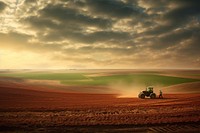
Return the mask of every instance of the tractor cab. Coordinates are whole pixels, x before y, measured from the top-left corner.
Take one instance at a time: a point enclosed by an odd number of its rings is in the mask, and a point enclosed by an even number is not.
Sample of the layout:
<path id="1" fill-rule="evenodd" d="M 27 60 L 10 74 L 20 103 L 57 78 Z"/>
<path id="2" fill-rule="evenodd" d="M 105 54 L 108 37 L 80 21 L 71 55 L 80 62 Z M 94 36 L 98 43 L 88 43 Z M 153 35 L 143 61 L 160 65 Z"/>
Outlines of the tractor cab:
<path id="1" fill-rule="evenodd" d="M 146 91 L 150 93 L 153 93 L 153 88 L 154 87 L 150 86 L 146 88 Z"/>

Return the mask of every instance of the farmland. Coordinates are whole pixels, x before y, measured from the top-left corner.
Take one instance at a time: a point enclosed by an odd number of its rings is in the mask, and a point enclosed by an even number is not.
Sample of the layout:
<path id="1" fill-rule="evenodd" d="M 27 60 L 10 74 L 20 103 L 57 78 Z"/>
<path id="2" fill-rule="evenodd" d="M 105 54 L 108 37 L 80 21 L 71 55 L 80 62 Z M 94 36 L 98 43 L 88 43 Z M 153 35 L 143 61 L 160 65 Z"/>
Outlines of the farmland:
<path id="1" fill-rule="evenodd" d="M 45 72 L 31 71 L 25 72 L 21 71 L 9 72 L 0 72 L 0 113 L 0 131 L 5 132 L 63 132 L 70 132 L 74 131 L 81 132 L 119 132 L 117 131 L 124 132 L 181 132 L 186 131 L 191 132 L 195 132 L 199 131 L 200 117 L 199 113 L 200 109 L 200 82 L 196 74 L 200 73 L 200 71 L 179 71 L 175 70 L 149 71 L 138 71 L 134 70 L 120 71 L 109 70 L 105 71 L 96 70 L 90 71 L 63 71 Z M 155 92 L 157 93 L 159 86 L 164 91 L 163 99 L 155 98 L 157 99 L 138 99 L 137 96 L 138 91 L 149 84 L 155 86 Z M 135 92 L 133 90 L 137 88 L 139 89 Z M 55 81 L 61 84 L 54 84 Z M 125 92 L 129 94 L 125 96 Z M 124 94 L 123 97 L 118 97 Z M 47 85 L 48 82 L 52 83 Z M 132 91 L 127 91 L 128 89 Z"/>
<path id="2" fill-rule="evenodd" d="M 199 81 L 199 79 L 186 78 L 178 77 L 167 76 L 159 75 L 159 73 L 151 73 L 147 72 L 135 73 L 107 73 L 104 75 L 102 75 L 98 73 L 73 73 L 61 72 L 63 73 L 42 72 L 14 73 L 6 73 L 0 74 L 0 77 L 12 77 L 24 79 L 41 80 L 56 80 L 60 82 L 61 84 L 72 85 L 83 85 L 102 86 L 106 86 L 117 82 L 121 82 L 125 84 L 133 84 L 133 83 L 137 84 L 141 84 L 146 86 L 153 85 L 159 85 L 166 86 L 184 83 L 191 82 Z M 92 76 L 95 75 L 97 76 Z"/>

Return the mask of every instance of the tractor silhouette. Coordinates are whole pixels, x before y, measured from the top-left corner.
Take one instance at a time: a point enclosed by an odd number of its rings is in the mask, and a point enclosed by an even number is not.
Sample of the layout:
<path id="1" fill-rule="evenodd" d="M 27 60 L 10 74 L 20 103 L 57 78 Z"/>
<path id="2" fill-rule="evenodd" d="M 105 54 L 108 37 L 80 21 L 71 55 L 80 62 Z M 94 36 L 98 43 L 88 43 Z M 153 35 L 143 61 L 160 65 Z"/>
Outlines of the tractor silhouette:
<path id="1" fill-rule="evenodd" d="M 148 86 L 145 91 L 141 91 L 138 96 L 139 98 L 144 99 L 146 97 L 150 97 L 151 99 L 155 99 L 156 97 L 156 95 L 153 91 L 153 87 L 152 86 Z"/>

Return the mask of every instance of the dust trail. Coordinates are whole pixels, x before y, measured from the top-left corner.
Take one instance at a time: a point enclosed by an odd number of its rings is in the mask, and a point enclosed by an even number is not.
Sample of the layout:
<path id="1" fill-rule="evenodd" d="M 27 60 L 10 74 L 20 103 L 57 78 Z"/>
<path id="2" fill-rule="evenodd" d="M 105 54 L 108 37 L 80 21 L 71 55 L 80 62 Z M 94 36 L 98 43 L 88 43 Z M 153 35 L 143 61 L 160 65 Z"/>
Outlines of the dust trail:
<path id="1" fill-rule="evenodd" d="M 116 94 L 119 94 L 118 98 L 119 96 L 119 98 L 130 97 L 138 97 L 138 94 L 142 91 L 146 89 L 147 85 L 140 83 L 135 83 L 129 84 L 121 82 L 117 82 L 119 83 L 116 83 L 109 85 L 109 88 L 111 88 L 112 92 Z M 162 87 L 162 85 L 154 85 L 156 86 L 152 86 L 154 87 L 154 91 L 156 94 L 157 96 L 159 93 L 159 91 Z"/>
<path id="2" fill-rule="evenodd" d="M 112 88 L 113 93 L 115 93 L 119 94 L 119 97 L 137 97 L 140 91 L 144 90 L 146 86 L 142 84 L 135 84 L 137 83 L 128 84 L 120 82 L 113 84 L 110 85 L 111 90 Z"/>

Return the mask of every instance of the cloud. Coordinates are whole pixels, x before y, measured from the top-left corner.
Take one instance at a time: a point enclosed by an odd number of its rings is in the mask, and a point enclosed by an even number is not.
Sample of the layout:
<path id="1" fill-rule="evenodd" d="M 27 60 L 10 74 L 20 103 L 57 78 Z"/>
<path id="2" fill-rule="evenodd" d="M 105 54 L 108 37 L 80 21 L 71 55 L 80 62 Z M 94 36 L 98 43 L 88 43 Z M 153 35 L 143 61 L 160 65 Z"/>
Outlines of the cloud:
<path id="1" fill-rule="evenodd" d="M 28 4 L 37 3 L 37 0 L 25 0 L 24 3 L 24 4 Z"/>
<path id="2" fill-rule="evenodd" d="M 12 14 L 17 21 L 5 20 L 12 26 L 6 30 L 0 31 L 0 35 L 1 43 L 0 48 L 10 50 L 31 52 L 39 54 L 45 54 L 50 58 L 49 62 L 57 60 L 61 66 L 78 66 L 86 68 L 91 66 L 95 68 L 145 68 L 150 65 L 152 68 L 167 67 L 189 67 L 188 63 L 196 67 L 200 66 L 199 61 L 199 47 L 198 45 L 199 39 L 200 14 L 199 1 L 195 0 L 162 0 L 158 1 L 152 0 L 140 0 L 136 1 L 128 0 L 56 0 L 44 1 L 26 0 L 17 8 L 16 12 Z M 6 8 L 6 11 L 12 12 L 12 8 Z M 3 10 L 2 6 L 0 1 L 0 10 Z M 7 15 L 3 11 L 2 15 Z"/>
<path id="3" fill-rule="evenodd" d="M 77 10 L 73 9 L 70 9 L 70 8 L 60 4 L 55 4 L 57 5 L 48 5 L 42 9 L 38 11 L 38 12 L 37 16 L 29 16 L 21 20 L 22 22 L 27 24 L 32 28 L 37 31 L 40 32 L 39 38 L 44 41 L 52 41 L 69 40 L 74 42 L 93 43 L 103 41 L 116 40 L 120 40 L 118 41 L 129 39 L 131 38 L 129 33 L 128 32 L 116 31 L 112 31 L 111 29 L 112 25 L 112 21 L 111 20 L 98 17 L 93 17 L 85 13 L 85 14 L 82 13 Z M 41 33 L 41 28 L 42 30 L 43 28 L 43 33 Z"/>
<path id="4" fill-rule="evenodd" d="M 31 27 L 35 29 L 33 30 L 39 30 L 43 29 L 44 30 L 48 28 L 51 29 L 55 29 L 53 30 L 57 29 L 61 29 L 63 28 L 62 25 L 56 23 L 47 18 L 35 16 L 29 16 L 24 19 L 20 21 L 22 21 L 29 25 Z"/>
<path id="5" fill-rule="evenodd" d="M 52 4 L 48 5 L 43 9 L 40 12 L 42 16 L 42 17 L 46 17 L 52 19 L 59 20 L 57 21 L 64 22 L 66 24 L 76 25 L 83 26 L 93 26 L 101 28 L 106 28 L 110 26 L 111 25 L 111 21 L 101 18 L 89 16 L 89 15 L 81 13 L 78 11 L 74 9 L 69 9 L 71 8 L 66 7 L 62 4 L 50 5 Z"/>
<path id="6" fill-rule="evenodd" d="M 200 49 L 198 41 L 199 43 L 200 39 L 199 37 L 200 35 L 200 31 L 195 32 L 197 33 L 193 33 L 193 36 L 189 39 L 187 41 L 183 42 L 183 46 L 178 49 L 178 52 L 183 55 L 190 57 L 194 57 L 194 56 L 198 58 L 200 57 L 199 54 Z"/>
<path id="7" fill-rule="evenodd" d="M 28 40 L 30 37 L 29 35 L 17 33 L 15 32 L 12 32 L 8 33 L 4 34 L 6 33 L 0 33 L 1 47 L 13 48 L 13 49 L 17 48 L 17 49 L 19 48 L 20 49 L 25 46 L 27 46 L 24 44 L 27 44 Z"/>
<path id="8" fill-rule="evenodd" d="M 176 45 L 180 45 L 181 42 L 182 44 L 182 42 L 191 38 L 193 38 L 193 39 L 197 37 L 198 36 L 193 36 L 200 31 L 200 29 L 196 27 L 192 27 L 194 28 L 184 29 L 179 29 L 173 32 L 169 33 L 157 38 L 157 39 L 153 41 L 156 42 L 153 46 L 154 49 L 161 49 L 175 46 Z"/>
<path id="9" fill-rule="evenodd" d="M 87 0 L 86 2 L 91 13 L 93 14 L 105 16 L 113 18 L 122 18 L 133 17 L 137 17 L 143 14 L 143 9 L 140 7 L 139 6 L 128 3 L 123 2 L 118 0 Z"/>
<path id="10" fill-rule="evenodd" d="M 30 35 L 25 34 L 21 33 L 14 32 L 10 32 L 8 33 L 0 33 L 1 47 L 2 49 L 13 50 L 22 51 L 26 51 L 40 53 L 52 53 L 54 51 L 60 51 L 62 49 L 62 45 L 56 44 L 49 44 L 37 43 L 33 43 L 29 42 L 33 37 Z"/>
<path id="11" fill-rule="evenodd" d="M 7 5 L 3 2 L 1 0 L 0 2 L 0 13 L 5 9 Z"/>
<path id="12" fill-rule="evenodd" d="M 165 14 L 163 18 L 168 21 L 173 24 L 180 24 L 178 25 L 186 23 L 193 17 L 197 15 L 200 15 L 200 1 L 196 0 L 175 0 L 174 3 L 175 5 L 176 3 L 177 7 L 171 10 Z M 181 20 L 186 20 L 184 21 Z"/>
<path id="13" fill-rule="evenodd" d="M 169 7 L 168 11 L 161 15 L 157 18 L 160 22 L 156 27 L 151 30 L 147 31 L 146 34 L 151 35 L 156 35 L 161 34 L 172 31 L 173 30 L 177 28 L 179 28 L 190 22 L 192 20 L 196 18 L 199 18 L 200 12 L 200 4 L 198 0 L 190 0 L 192 1 L 184 0 L 176 0 L 174 1 L 169 1 L 168 4 Z M 173 7 L 169 8 L 171 6 Z"/>

